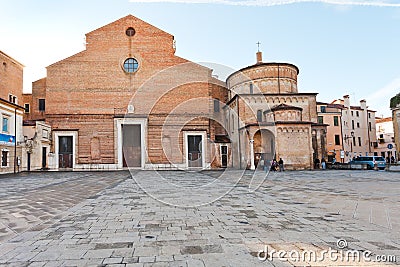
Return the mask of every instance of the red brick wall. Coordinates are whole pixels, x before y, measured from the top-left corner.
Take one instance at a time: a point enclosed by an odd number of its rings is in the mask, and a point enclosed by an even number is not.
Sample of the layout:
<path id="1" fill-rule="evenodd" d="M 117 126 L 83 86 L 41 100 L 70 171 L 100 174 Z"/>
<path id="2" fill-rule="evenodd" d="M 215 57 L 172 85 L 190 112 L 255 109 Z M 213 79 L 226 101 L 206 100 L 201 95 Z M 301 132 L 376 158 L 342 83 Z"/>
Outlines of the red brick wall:
<path id="1" fill-rule="evenodd" d="M 22 105 L 26 103 L 30 104 L 30 113 L 25 113 L 24 116 L 24 120 L 43 120 L 45 119 L 46 111 L 45 112 L 43 112 L 39 111 L 39 99 L 46 99 L 46 78 L 44 78 L 39 80 L 32 83 L 32 93 L 30 94 L 24 94 L 23 97 L 23 101 Z M 47 99 L 46 101 L 46 110 L 47 110 Z"/>
<path id="2" fill-rule="evenodd" d="M 17 103 L 22 106 L 23 81 L 23 66 L 18 62 L 9 56 L 0 51 L 0 98 L 4 99 L 8 101 L 10 93 L 18 98 Z"/>
<path id="3" fill-rule="evenodd" d="M 97 163 L 114 163 L 114 122 L 112 116 L 102 115 L 73 115 L 71 114 L 67 116 L 47 116 L 46 121 L 51 125 L 53 131 L 64 130 L 78 130 L 78 155 L 76 160 L 78 164 Z M 91 150 L 91 142 L 92 138 L 98 138 L 100 145 L 100 157 L 98 158 L 92 159 Z"/>

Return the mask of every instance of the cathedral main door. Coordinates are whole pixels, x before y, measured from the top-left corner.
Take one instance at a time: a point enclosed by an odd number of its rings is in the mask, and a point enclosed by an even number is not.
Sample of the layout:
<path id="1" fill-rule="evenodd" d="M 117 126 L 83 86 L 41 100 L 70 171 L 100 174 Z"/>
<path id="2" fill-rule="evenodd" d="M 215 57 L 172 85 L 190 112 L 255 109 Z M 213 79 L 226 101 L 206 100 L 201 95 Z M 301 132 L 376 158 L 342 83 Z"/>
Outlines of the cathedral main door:
<path id="1" fill-rule="evenodd" d="M 142 158 L 141 135 L 141 125 L 132 125 L 126 124 L 128 125 L 122 125 L 123 143 L 122 141 L 123 161 L 123 167 L 131 167 L 135 168 L 142 166 L 141 156 Z"/>

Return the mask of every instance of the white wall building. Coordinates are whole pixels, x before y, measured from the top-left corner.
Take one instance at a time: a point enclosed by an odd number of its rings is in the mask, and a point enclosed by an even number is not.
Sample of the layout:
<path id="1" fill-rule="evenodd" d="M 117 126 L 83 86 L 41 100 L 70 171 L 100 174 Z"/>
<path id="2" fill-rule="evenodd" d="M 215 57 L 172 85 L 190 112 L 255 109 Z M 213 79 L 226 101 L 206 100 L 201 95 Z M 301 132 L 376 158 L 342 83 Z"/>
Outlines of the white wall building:
<path id="1" fill-rule="evenodd" d="M 398 159 L 397 160 L 396 154 L 397 156 L 396 150 L 397 152 L 396 146 L 394 140 L 394 133 L 393 122 L 391 117 L 386 117 L 388 118 L 377 118 L 376 121 L 376 130 L 378 145 L 375 149 L 375 155 L 384 157 L 387 161 L 393 156 L 395 160 L 396 163 Z"/>
<path id="2" fill-rule="evenodd" d="M 342 134 L 343 138 L 344 162 L 349 162 L 353 157 L 361 156 L 374 155 L 374 148 L 377 147 L 376 129 L 375 118 L 375 111 L 368 109 L 365 99 L 360 101 L 360 106 L 350 106 L 350 97 L 346 94 L 343 99 L 339 99 L 332 102 L 332 104 L 339 104 L 343 105 L 342 114 Z"/>

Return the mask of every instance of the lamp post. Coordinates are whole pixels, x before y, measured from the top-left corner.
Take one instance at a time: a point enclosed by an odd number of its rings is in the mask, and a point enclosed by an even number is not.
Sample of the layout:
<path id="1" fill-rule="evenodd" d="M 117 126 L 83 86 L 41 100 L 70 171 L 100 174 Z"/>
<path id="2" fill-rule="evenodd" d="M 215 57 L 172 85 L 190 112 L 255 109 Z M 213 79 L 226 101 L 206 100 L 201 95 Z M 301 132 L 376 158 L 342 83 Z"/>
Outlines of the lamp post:
<path id="1" fill-rule="evenodd" d="M 352 140 L 354 137 L 354 131 L 351 131 L 350 136 L 345 135 L 344 140 L 347 140 L 351 138 Z M 353 142 L 351 139 L 350 143 L 351 147 L 351 156 L 353 152 Z"/>

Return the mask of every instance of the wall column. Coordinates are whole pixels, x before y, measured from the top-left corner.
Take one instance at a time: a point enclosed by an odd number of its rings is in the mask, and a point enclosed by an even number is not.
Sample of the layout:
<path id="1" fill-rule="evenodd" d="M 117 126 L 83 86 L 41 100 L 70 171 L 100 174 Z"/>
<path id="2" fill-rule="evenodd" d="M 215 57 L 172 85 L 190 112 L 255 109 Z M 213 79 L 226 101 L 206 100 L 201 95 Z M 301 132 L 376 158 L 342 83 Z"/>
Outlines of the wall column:
<path id="1" fill-rule="evenodd" d="M 254 141 L 252 138 L 250 141 L 250 167 L 251 170 L 255 170 L 254 159 Z"/>

